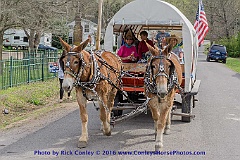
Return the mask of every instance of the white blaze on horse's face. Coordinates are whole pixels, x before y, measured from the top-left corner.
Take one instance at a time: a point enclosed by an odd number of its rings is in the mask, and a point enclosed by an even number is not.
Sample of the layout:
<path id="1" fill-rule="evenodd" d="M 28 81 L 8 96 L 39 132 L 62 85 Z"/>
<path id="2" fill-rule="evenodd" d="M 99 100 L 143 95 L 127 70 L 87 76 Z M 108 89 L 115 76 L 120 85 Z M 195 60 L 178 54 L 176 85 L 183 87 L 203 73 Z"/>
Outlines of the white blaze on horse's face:
<path id="1" fill-rule="evenodd" d="M 157 90 L 157 94 L 162 98 L 165 98 L 168 93 L 168 78 L 170 71 L 170 66 L 171 64 L 167 59 L 163 58 L 165 59 L 161 59 L 161 61 L 164 63 L 161 63 L 163 66 L 164 71 L 161 71 L 160 60 L 160 59 L 154 59 L 151 66 L 152 68 L 152 72 L 155 82 L 157 86 L 156 85 Z"/>
<path id="2" fill-rule="evenodd" d="M 65 91 L 68 92 L 72 90 L 74 81 L 72 78 L 68 77 L 63 76 L 65 77 L 64 78 L 62 86 Z"/>
<path id="3" fill-rule="evenodd" d="M 79 58 L 76 57 L 78 56 L 68 56 L 68 55 L 63 59 L 64 65 L 64 78 L 62 86 L 64 90 L 69 92 L 70 91 L 73 89 L 73 85 L 75 81 L 75 78 L 77 78 L 72 75 L 77 74 L 78 74 L 80 66 L 79 65 Z"/>

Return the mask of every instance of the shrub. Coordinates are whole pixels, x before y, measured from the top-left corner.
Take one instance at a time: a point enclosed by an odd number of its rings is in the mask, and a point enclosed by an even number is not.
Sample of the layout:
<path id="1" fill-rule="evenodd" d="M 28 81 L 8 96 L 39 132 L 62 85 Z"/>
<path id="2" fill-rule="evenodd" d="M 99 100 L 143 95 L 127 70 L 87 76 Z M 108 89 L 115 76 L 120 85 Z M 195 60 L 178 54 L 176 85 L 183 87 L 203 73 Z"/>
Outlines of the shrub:
<path id="1" fill-rule="evenodd" d="M 231 57 L 235 58 L 240 57 L 240 34 L 239 32 L 237 36 L 234 36 L 229 39 L 225 38 L 218 41 L 216 42 L 219 44 L 225 45 L 228 53 L 228 56 Z"/>

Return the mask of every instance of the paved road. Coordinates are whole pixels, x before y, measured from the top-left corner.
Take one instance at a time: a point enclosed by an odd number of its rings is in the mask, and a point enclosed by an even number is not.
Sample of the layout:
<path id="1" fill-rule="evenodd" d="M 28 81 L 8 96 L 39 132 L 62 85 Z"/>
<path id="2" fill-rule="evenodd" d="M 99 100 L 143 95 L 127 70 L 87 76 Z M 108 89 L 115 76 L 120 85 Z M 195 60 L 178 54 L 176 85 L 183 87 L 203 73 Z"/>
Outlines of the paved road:
<path id="1" fill-rule="evenodd" d="M 206 55 L 200 54 L 198 65 L 198 79 L 201 79 L 201 84 L 198 96 L 199 101 L 193 111 L 196 117 L 191 123 L 184 123 L 180 121 L 180 117 L 174 117 L 172 122 L 171 135 L 164 135 L 164 147 L 161 153 L 173 151 L 176 155 L 153 155 L 155 156 L 145 155 L 147 151 L 154 151 L 154 137 L 153 122 L 150 114 L 142 114 L 130 120 L 117 125 L 112 131 L 112 136 L 109 137 L 103 136 L 100 130 L 100 123 L 98 113 L 90 104 L 88 108 L 89 116 L 89 143 L 87 148 L 83 149 L 79 149 L 76 147 L 81 128 L 79 117 L 79 112 L 77 109 L 69 114 L 53 122 L 48 124 L 41 128 L 24 136 L 10 135 L 12 139 L 7 141 L 7 137 L 0 136 L 0 159 L 55 159 L 55 158 L 62 159 L 180 159 L 201 159 L 222 160 L 226 159 L 233 160 L 240 160 L 240 104 L 239 100 L 240 96 L 240 75 L 228 69 L 224 64 L 215 62 L 205 62 Z M 204 151 L 206 155 L 195 156 L 185 155 L 178 155 L 195 151 Z M 119 151 L 133 151 L 132 153 L 143 155 L 127 155 L 123 156 L 117 155 Z M 57 156 L 53 155 L 52 151 L 61 153 L 63 154 Z M 91 154 L 92 151 L 94 156 L 82 154 Z M 41 155 L 43 154 L 51 154 L 49 155 Z M 103 155 L 104 153 L 109 155 Z"/>

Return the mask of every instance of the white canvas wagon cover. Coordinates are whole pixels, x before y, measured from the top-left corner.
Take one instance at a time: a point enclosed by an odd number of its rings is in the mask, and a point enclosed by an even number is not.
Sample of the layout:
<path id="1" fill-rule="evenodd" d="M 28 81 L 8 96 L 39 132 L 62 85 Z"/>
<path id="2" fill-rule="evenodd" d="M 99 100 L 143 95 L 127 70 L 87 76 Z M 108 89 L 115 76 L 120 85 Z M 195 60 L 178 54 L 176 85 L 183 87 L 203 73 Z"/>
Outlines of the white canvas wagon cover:
<path id="1" fill-rule="evenodd" d="M 184 56 L 185 66 L 184 64 L 185 74 L 185 89 L 184 87 L 185 92 L 190 92 L 196 77 L 196 68 L 198 52 L 198 45 L 197 47 L 198 42 L 196 33 L 194 28 L 190 21 L 174 6 L 164 1 L 158 0 L 136 0 L 129 3 L 120 9 L 113 17 L 109 23 L 107 27 L 104 39 L 104 49 L 110 51 L 114 50 L 113 49 L 114 42 L 113 38 L 115 37 L 113 35 L 118 29 L 120 33 L 127 25 L 135 25 L 135 34 L 139 30 L 156 29 L 160 29 L 159 26 L 164 27 L 170 28 L 173 30 L 178 30 L 182 32 Z"/>

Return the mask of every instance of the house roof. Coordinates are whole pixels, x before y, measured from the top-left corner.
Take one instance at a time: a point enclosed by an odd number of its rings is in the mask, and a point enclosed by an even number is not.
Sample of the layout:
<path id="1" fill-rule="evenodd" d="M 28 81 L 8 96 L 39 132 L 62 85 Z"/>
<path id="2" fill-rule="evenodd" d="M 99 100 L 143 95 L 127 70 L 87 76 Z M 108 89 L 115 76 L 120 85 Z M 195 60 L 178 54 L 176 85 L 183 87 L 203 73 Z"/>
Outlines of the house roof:
<path id="1" fill-rule="evenodd" d="M 85 22 L 92 23 L 90 24 L 96 25 L 97 25 L 97 24 L 89 20 L 85 19 L 82 18 L 81 20 Z M 67 24 L 69 27 L 69 25 L 73 25 L 74 26 L 75 25 L 75 21 L 73 21 Z"/>

